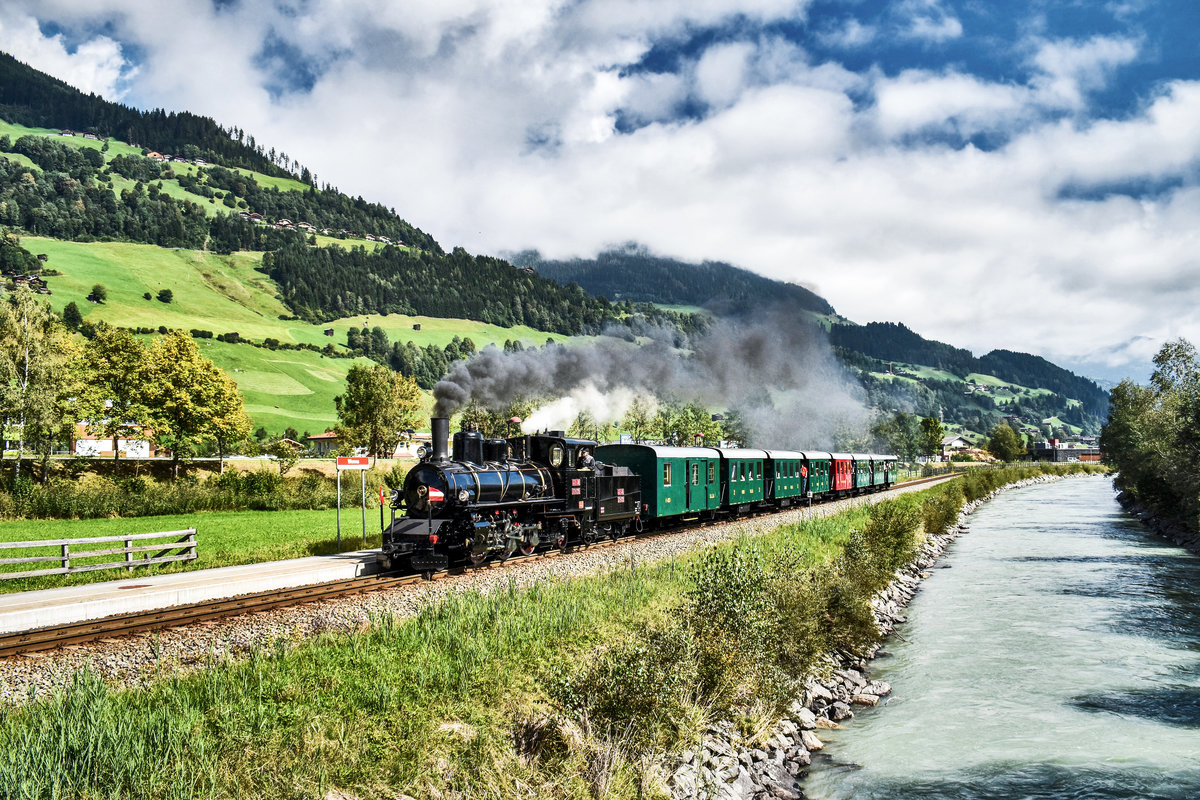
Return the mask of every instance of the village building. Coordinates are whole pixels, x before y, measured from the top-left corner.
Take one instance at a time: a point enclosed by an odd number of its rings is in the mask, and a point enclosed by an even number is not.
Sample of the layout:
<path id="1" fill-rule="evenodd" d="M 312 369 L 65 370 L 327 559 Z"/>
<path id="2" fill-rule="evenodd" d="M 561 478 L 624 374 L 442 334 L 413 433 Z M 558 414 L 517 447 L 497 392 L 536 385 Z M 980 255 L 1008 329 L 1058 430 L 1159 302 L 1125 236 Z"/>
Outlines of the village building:
<path id="1" fill-rule="evenodd" d="M 86 423 L 77 423 L 69 448 L 72 455 L 105 458 L 113 458 L 116 454 L 121 458 L 149 458 L 170 456 L 170 451 L 158 449 L 150 437 L 148 429 L 140 429 L 135 426 L 129 426 L 130 437 L 121 437 L 101 436 L 88 431 Z"/>
<path id="2" fill-rule="evenodd" d="M 305 440 L 316 457 L 331 457 L 336 453 L 340 445 L 340 437 L 335 433 L 331 432 L 327 432 L 308 436 Z"/>
<path id="3" fill-rule="evenodd" d="M 941 451 L 944 460 L 954 454 L 968 450 L 972 447 L 971 443 L 963 437 L 958 435 L 950 435 L 942 438 L 941 443 Z"/>

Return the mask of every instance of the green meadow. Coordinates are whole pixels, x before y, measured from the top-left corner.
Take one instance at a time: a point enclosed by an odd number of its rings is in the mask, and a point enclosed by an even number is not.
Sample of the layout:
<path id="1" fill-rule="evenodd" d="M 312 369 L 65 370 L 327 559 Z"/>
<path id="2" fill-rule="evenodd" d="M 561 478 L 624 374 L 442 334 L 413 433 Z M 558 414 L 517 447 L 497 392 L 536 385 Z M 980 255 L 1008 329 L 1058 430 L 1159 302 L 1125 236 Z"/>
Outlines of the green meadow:
<path id="1" fill-rule="evenodd" d="M 0 581 L 0 594 L 157 574 L 297 558 L 336 552 L 337 509 L 318 510 L 252 511 L 221 511 L 116 519 L 34 520 L 0 522 L 0 540 L 11 542 L 124 535 L 192 529 L 197 529 L 197 561 L 141 568 L 131 573 L 120 570 L 100 570 L 64 576 L 51 576 Z M 342 516 L 343 551 L 362 548 L 362 525 L 356 474 L 351 497 L 346 498 Z M 378 507 L 367 512 L 367 546 L 379 547 L 380 542 Z M 5 556 L 49 555 L 51 551 L 43 548 L 39 550 L 6 551 Z M 26 569 L 53 568 L 54 564 L 35 565 Z M 90 548 L 80 547 L 77 552 L 81 554 Z M 369 492 L 368 501 L 375 499 Z"/>
<path id="2" fill-rule="evenodd" d="M 332 345 L 342 354 L 350 327 L 383 327 L 391 340 L 443 347 L 456 336 L 469 337 L 480 347 L 513 339 L 531 346 L 567 338 L 522 326 L 508 328 L 467 320 L 398 315 L 365 315 L 318 324 L 287 318 L 290 310 L 277 298 L 277 285 L 260 270 L 262 253 L 240 252 L 225 256 L 204 252 L 118 242 L 81 243 L 27 236 L 21 242 L 29 251 L 48 255 L 47 267 L 62 274 L 49 277 L 51 306 L 60 313 L 68 302 L 76 302 L 86 320 L 127 327 L 197 329 L 219 334 L 234 332 L 258 343 L 270 337 L 287 344 Z M 300 431 L 321 432 L 336 421 L 333 398 L 342 392 L 347 372 L 354 363 L 371 363 L 364 359 L 332 358 L 307 350 L 277 350 L 201 339 L 202 352 L 238 382 L 254 424 L 277 434 L 290 425 Z M 85 300 L 95 283 L 106 286 L 107 300 L 99 305 Z M 156 299 L 160 289 L 173 291 L 171 304 Z"/>

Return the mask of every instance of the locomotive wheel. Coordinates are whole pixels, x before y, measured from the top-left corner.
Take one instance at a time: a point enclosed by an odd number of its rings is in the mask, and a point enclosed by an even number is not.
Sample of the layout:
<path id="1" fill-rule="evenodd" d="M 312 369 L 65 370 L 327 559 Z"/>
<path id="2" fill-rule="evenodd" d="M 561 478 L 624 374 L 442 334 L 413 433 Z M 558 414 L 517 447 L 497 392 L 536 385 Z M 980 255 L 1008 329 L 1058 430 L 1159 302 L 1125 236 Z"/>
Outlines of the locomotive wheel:
<path id="1" fill-rule="evenodd" d="M 488 544 L 485 538 L 481 537 L 472 540 L 470 549 L 468 552 L 468 558 L 473 566 L 478 567 L 488 560 L 489 553 Z"/>
<path id="2" fill-rule="evenodd" d="M 519 549 L 522 555 L 528 556 L 533 554 L 536 549 L 536 543 L 525 541 L 523 541 Z"/>

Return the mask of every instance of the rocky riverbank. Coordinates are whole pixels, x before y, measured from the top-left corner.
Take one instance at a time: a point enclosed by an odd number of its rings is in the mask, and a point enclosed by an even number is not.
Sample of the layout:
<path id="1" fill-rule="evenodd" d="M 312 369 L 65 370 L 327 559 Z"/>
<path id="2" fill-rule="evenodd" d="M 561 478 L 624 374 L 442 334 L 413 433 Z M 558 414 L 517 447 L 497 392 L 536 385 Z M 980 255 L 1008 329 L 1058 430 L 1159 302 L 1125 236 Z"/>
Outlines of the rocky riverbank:
<path id="1" fill-rule="evenodd" d="M 793 702 L 787 715 L 767 734 L 748 743 L 731 722 L 720 722 L 708 727 L 699 748 L 682 752 L 667 783 L 673 800 L 797 800 L 804 796 L 799 782 L 814 753 L 824 747 L 818 731 L 840 727 L 840 723 L 854 716 L 853 708 L 875 706 L 892 691 L 888 683 L 870 680 L 866 668 L 881 646 L 877 644 L 862 654 L 840 652 L 828 655 L 819 671 L 808 679 L 803 694 Z M 1063 479 L 1056 476 L 1043 476 L 1008 485 L 981 499 L 965 504 L 955 524 L 943 534 L 928 537 L 913 562 L 897 572 L 894 581 L 871 601 L 881 640 L 907 619 L 902 612 L 915 595 L 928 572 L 958 535 L 966 531 L 969 515 L 1001 491 Z"/>
<path id="2" fill-rule="evenodd" d="M 1155 534 L 1196 554 L 1200 554 L 1200 535 L 1190 530 L 1184 525 L 1177 521 L 1169 519 L 1144 506 L 1140 505 L 1127 492 L 1120 492 L 1116 499 L 1123 508 L 1138 519 Z"/>

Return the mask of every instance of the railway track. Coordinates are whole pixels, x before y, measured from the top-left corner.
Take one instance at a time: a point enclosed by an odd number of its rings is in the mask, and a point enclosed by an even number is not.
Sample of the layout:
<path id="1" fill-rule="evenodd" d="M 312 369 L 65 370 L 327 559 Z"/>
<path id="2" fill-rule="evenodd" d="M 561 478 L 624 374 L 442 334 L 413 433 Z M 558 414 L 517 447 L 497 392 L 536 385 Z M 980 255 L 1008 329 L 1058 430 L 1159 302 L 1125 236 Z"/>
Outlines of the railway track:
<path id="1" fill-rule="evenodd" d="M 420 574 L 404 575 L 380 574 L 327 583 L 241 595 L 235 597 L 109 617 L 20 632 L 0 634 L 0 659 L 123 636 L 134 635 L 302 604 L 367 592 L 385 590 L 426 580 Z M 956 477 L 959 473 L 910 481 L 893 486 L 892 491 Z M 561 557 L 563 551 L 551 550 L 531 555 L 512 558 L 512 562 Z M 434 580 L 471 571 L 496 568 L 495 564 L 474 568 L 457 567 L 434 576 Z M 601 541 L 589 546 L 597 548 L 606 547 L 629 541 L 631 536 L 614 541 Z M 680 532 L 679 526 L 662 531 L 666 533 Z M 631 538 L 637 539 L 656 534 L 648 533 Z"/>

